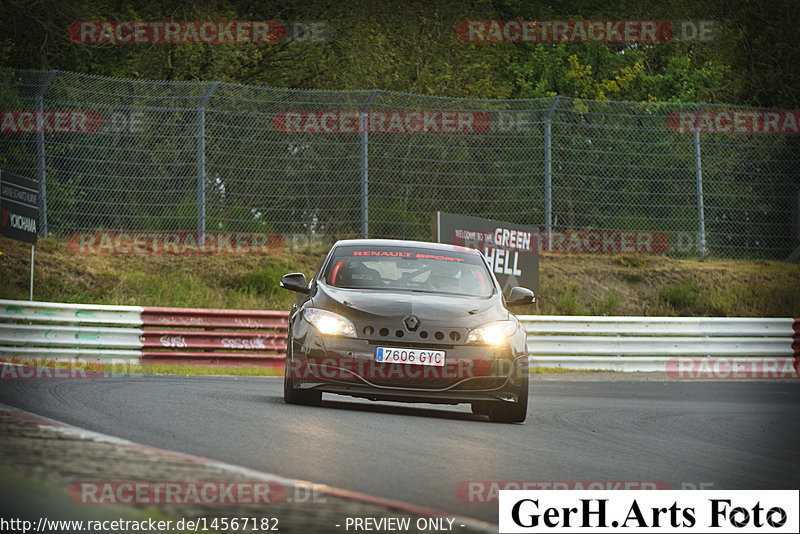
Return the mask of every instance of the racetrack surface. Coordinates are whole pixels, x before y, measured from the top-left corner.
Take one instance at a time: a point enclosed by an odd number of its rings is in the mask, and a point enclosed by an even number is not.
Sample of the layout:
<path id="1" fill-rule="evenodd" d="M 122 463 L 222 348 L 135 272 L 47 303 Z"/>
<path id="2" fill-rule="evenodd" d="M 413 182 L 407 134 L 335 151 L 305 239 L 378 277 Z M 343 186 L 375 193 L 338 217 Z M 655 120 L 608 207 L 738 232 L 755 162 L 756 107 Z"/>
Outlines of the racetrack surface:
<path id="1" fill-rule="evenodd" d="M 532 381 L 528 420 L 522 425 L 493 424 L 487 418 L 471 414 L 467 405 L 451 406 L 375 403 L 326 394 L 321 408 L 283 404 L 281 379 L 260 377 L 157 376 L 126 375 L 82 380 L 0 380 L 0 402 L 73 425 L 147 445 L 205 457 L 287 477 L 297 478 L 494 522 L 498 521 L 496 503 L 468 502 L 469 493 L 456 494 L 469 481 L 636 481 L 666 483 L 676 489 L 795 489 L 800 486 L 800 467 L 795 447 L 800 438 L 800 384 L 788 382 L 589 381 L 574 377 L 563 380 Z"/>

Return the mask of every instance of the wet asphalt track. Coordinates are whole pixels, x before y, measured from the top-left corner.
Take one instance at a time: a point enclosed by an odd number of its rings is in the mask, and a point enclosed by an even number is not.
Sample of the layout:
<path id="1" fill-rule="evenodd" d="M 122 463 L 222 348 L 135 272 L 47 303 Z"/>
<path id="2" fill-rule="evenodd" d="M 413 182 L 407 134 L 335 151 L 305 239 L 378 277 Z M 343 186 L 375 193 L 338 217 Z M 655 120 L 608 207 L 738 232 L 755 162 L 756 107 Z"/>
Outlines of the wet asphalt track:
<path id="1" fill-rule="evenodd" d="M 490 521 L 497 522 L 496 504 L 465 502 L 470 494 L 458 494 L 468 481 L 659 481 L 675 488 L 704 486 L 708 489 L 795 489 L 800 486 L 800 464 L 797 460 L 797 444 L 800 440 L 800 384 L 784 382 L 693 382 L 560 380 L 532 381 L 528 420 L 522 425 L 493 424 L 483 417 L 472 415 L 467 407 L 378 403 L 325 395 L 322 408 L 284 405 L 279 377 L 122 376 L 82 380 L 0 380 L 0 402 L 91 430 L 158 447 L 198 455 L 284 476 L 308 480 Z"/>

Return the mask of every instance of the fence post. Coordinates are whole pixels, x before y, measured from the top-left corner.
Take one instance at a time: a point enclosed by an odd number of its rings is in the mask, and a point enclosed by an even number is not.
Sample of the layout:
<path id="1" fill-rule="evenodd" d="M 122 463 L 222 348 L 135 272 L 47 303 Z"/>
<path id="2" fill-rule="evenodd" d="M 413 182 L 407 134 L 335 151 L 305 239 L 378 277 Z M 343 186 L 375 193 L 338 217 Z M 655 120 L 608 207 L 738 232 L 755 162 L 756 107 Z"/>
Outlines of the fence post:
<path id="1" fill-rule="evenodd" d="M 549 110 L 545 119 L 544 144 L 544 161 L 545 167 L 544 171 L 545 177 L 545 228 L 546 250 L 552 252 L 551 236 L 552 228 L 552 157 L 551 153 L 552 147 L 552 142 L 551 127 L 552 117 L 560 99 L 560 95 L 557 95 L 554 100 Z"/>
<path id="2" fill-rule="evenodd" d="M 44 146 L 44 127 L 37 127 L 37 135 L 36 139 L 37 155 L 38 190 L 39 204 L 39 233 L 46 238 L 48 233 L 47 226 L 46 178 L 46 166 Z M 49 71 L 45 82 L 38 90 L 36 96 L 36 105 L 37 126 L 43 124 L 42 114 L 43 112 L 43 98 L 45 93 L 51 84 L 57 72 L 54 70 Z"/>
<path id="3" fill-rule="evenodd" d="M 197 154 L 197 165 L 198 169 L 197 182 L 197 220 L 198 246 L 202 247 L 205 243 L 205 229 L 206 224 L 205 217 L 205 180 L 206 176 L 205 161 L 205 108 L 209 100 L 222 82 L 213 82 L 202 98 L 198 110 L 198 131 Z"/>
<path id="4" fill-rule="evenodd" d="M 360 119 L 361 143 L 361 235 L 364 239 L 368 238 L 368 129 L 369 121 L 368 116 L 370 108 L 379 90 L 372 90 L 363 110 Z"/>
<path id="5" fill-rule="evenodd" d="M 702 103 L 695 122 L 693 137 L 696 182 L 697 196 L 698 222 L 700 261 L 704 261 L 706 256 L 706 239 L 704 223 L 703 189 L 702 184 L 702 172 L 699 131 L 699 125 L 704 107 Z"/>

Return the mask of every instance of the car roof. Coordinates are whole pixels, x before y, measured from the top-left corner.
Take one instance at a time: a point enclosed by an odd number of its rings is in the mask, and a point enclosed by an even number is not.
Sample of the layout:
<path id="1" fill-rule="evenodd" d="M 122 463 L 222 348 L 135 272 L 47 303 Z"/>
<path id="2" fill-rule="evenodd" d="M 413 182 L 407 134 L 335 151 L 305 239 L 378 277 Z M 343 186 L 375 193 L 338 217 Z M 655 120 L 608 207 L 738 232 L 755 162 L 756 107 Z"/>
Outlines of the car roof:
<path id="1" fill-rule="evenodd" d="M 344 246 L 379 246 L 383 247 L 398 246 L 407 246 L 439 251 L 450 251 L 463 253 L 480 254 L 478 250 L 469 248 L 462 246 L 442 243 L 408 240 L 384 239 L 348 239 L 346 240 L 340 240 L 335 243 L 333 247 Z"/>

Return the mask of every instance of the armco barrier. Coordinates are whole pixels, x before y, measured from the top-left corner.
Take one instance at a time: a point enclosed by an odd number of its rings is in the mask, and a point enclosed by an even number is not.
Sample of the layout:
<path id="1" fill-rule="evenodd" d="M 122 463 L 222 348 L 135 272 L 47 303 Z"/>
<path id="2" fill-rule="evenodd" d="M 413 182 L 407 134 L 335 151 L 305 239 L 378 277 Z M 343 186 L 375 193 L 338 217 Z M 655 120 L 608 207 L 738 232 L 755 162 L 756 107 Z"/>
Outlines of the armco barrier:
<path id="1" fill-rule="evenodd" d="M 258 365 L 281 366 L 284 362 L 287 336 L 288 312 L 279 311 L 245 310 L 196 309 L 149 307 L 143 309 L 141 316 L 145 330 L 141 338 L 143 345 L 143 359 L 150 362 L 177 363 L 194 363 L 203 362 L 230 365 Z M 177 327 L 181 329 L 175 330 L 166 327 Z"/>
<path id="2" fill-rule="evenodd" d="M 70 304 L 0 300 L 0 355 L 7 357 L 75 357 L 109 359 L 131 358 L 154 363 L 185 363 L 189 364 L 282 366 L 285 358 L 288 313 L 279 311 L 198 309 Z M 800 362 L 800 320 L 787 318 L 706 318 L 539 316 L 519 316 L 528 333 L 528 348 L 533 366 L 624 371 L 664 371 L 667 361 L 675 357 L 720 356 L 751 360 L 785 358 Z"/>
<path id="3" fill-rule="evenodd" d="M 139 359 L 148 363 L 160 363 L 239 366 L 243 365 L 282 366 L 285 359 L 288 313 L 279 311 L 199 309 L 69 304 L 0 300 L 0 355 L 16 358 L 48 356 L 68 358 L 72 357 L 110 359 Z"/>
<path id="4" fill-rule="evenodd" d="M 737 362 L 750 362 L 785 360 L 796 367 L 800 354 L 800 319 L 782 318 L 707 318 L 651 317 L 528 316 L 519 316 L 528 333 L 528 348 L 532 365 L 539 367 L 623 371 L 665 371 L 669 361 L 677 357 L 693 357 L 715 356 L 735 358 Z"/>

